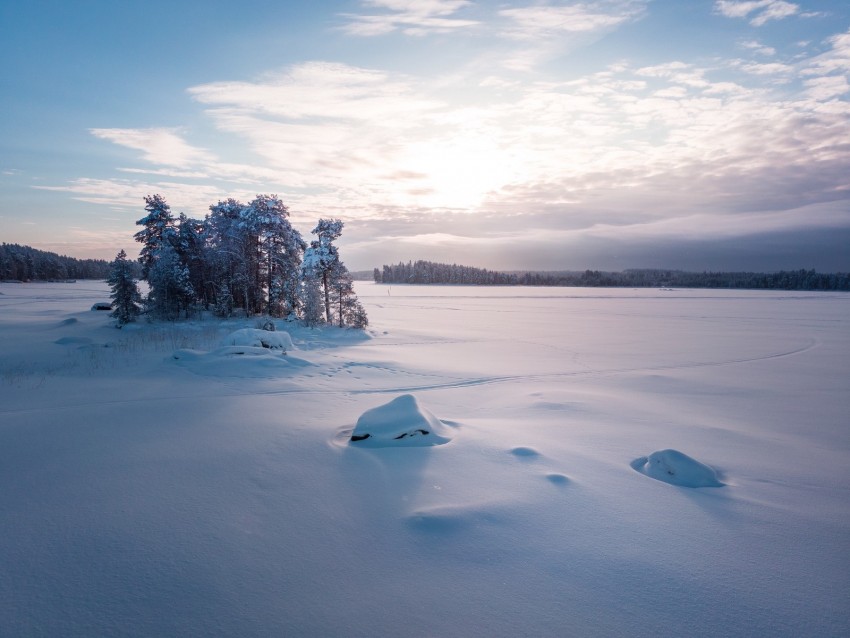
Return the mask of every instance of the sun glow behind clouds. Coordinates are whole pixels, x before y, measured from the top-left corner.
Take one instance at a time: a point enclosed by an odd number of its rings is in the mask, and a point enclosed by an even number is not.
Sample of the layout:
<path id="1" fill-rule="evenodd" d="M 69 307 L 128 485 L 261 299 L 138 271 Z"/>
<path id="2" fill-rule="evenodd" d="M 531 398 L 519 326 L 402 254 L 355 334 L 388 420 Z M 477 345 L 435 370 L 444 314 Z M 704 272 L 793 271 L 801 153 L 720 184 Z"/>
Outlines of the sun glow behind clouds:
<path id="1" fill-rule="evenodd" d="M 251 82 L 215 82 L 188 89 L 220 130 L 232 135 L 261 160 L 254 178 L 286 185 L 294 211 L 372 217 L 378 209 L 531 212 L 572 205 L 631 209 L 633 221 L 648 221 L 677 210 L 683 215 L 714 210 L 753 210 L 768 203 L 789 209 L 845 196 L 839 185 L 823 188 L 850 163 L 850 133 L 839 126 L 849 115 L 847 103 L 834 100 L 848 91 L 844 70 L 847 37 L 830 39 L 830 49 L 814 58 L 772 66 L 733 59 L 725 69 L 702 67 L 676 60 L 640 68 L 621 63 L 596 73 L 565 80 L 518 81 L 510 72 L 480 74 L 473 70 L 429 78 L 319 61 L 301 63 Z M 173 130 L 96 129 L 95 135 L 143 152 L 154 174 L 179 167 L 183 176 L 195 171 L 242 181 L 251 177 L 251 166 L 223 163 L 207 151 L 190 145 Z M 776 75 L 801 80 L 781 101 L 774 96 Z M 820 161 L 817 178 L 800 168 L 800 143 L 806 146 L 806 162 Z"/>

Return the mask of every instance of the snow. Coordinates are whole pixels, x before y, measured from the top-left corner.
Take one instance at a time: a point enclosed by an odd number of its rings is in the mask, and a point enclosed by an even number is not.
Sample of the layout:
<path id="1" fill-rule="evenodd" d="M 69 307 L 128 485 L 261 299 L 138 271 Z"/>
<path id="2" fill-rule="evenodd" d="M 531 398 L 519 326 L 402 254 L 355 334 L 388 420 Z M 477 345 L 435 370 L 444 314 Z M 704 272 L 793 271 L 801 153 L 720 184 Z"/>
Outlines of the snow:
<path id="1" fill-rule="evenodd" d="M 253 328 L 242 328 L 231 333 L 222 341 L 223 345 L 238 346 L 249 346 L 289 351 L 294 349 L 293 342 L 289 334 L 284 331 L 271 331 Z"/>
<path id="2" fill-rule="evenodd" d="M 295 349 L 221 344 L 232 332 L 256 327 L 253 318 L 128 325 L 116 331 L 113 319 L 88 309 L 109 294 L 105 283 L 80 281 L 76 284 L 0 284 L 0 633 L 14 635 L 610 636 L 749 636 L 850 635 L 846 592 L 850 587 L 850 295 L 756 291 L 553 289 L 383 286 L 358 282 L 357 294 L 369 313 L 370 332 L 284 325 Z M 366 425 L 382 406 L 398 420 L 440 427 L 451 442 L 439 446 L 365 448 L 349 441 L 361 418 Z M 653 458 L 668 462 L 680 478 L 704 466 L 715 471 L 723 486 L 690 488 L 650 479 Z"/>
<path id="3" fill-rule="evenodd" d="M 708 487 L 719 487 L 723 485 L 719 480 L 714 469 L 677 450 L 668 449 L 654 452 L 647 457 L 641 457 L 632 462 L 632 467 L 637 471 L 651 478 L 678 486 L 691 488 Z"/>
<path id="4" fill-rule="evenodd" d="M 371 409 L 361 415 L 350 437 L 350 443 L 359 447 L 423 447 L 446 444 L 452 438 L 446 435 L 444 425 L 426 409 L 421 407 L 414 395 L 404 394 L 385 404 Z"/>

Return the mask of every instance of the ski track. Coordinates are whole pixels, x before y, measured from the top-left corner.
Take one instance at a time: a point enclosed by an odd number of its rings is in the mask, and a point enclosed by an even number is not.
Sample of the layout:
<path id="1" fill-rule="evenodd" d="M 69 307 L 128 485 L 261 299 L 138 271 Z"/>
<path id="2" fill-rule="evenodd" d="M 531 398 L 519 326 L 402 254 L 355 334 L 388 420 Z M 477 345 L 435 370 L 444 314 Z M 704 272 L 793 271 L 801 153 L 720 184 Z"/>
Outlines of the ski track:
<path id="1" fill-rule="evenodd" d="M 253 396 L 272 396 L 296 394 L 315 395 L 375 395 L 420 392 L 457 389 L 505 383 L 520 383 L 562 378 L 599 377 L 645 372 L 656 372 L 736 365 L 777 359 L 798 355 L 820 346 L 818 339 L 811 339 L 807 345 L 790 350 L 761 356 L 730 359 L 719 361 L 696 362 L 650 366 L 520 375 L 505 375 L 453 380 L 439 383 L 372 388 L 305 389 L 297 384 L 297 376 L 293 387 L 273 390 L 261 390 L 239 391 L 159 397 L 159 401 L 176 401 Z M 1 415 L 27 414 L 58 411 L 83 407 L 145 403 L 151 400 L 149 396 L 140 398 L 65 404 L 47 407 L 0 410 Z M 394 369 L 364 363 L 356 363 L 356 365 L 390 371 Z M 438 376 L 425 373 L 407 373 L 419 376 Z M 341 358 L 339 354 L 332 357 Z"/>

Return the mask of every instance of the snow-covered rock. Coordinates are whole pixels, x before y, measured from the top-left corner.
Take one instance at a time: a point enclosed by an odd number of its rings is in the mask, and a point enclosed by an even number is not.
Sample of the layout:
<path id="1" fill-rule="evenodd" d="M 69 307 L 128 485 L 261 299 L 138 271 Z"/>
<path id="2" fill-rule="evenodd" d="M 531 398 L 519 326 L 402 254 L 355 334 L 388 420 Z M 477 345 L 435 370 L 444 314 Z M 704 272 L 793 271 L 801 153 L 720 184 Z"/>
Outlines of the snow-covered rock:
<path id="1" fill-rule="evenodd" d="M 233 332 L 223 339 L 222 345 L 227 346 L 239 346 L 258 347 L 288 351 L 293 350 L 294 346 L 289 333 L 282 331 L 269 331 L 260 329 L 248 328 L 244 328 Z"/>
<path id="2" fill-rule="evenodd" d="M 440 420 L 426 409 L 420 406 L 414 395 L 406 394 L 394 399 L 388 403 L 369 410 L 361 415 L 351 436 L 350 441 L 354 446 L 369 447 L 419 447 L 440 445 L 448 442 L 452 439 L 445 434 L 445 427 Z"/>
<path id="3" fill-rule="evenodd" d="M 667 449 L 654 452 L 647 457 L 640 457 L 631 463 L 632 468 L 639 472 L 657 480 L 684 487 L 719 487 L 723 485 L 719 480 L 715 470 L 683 453 L 672 449 Z"/>

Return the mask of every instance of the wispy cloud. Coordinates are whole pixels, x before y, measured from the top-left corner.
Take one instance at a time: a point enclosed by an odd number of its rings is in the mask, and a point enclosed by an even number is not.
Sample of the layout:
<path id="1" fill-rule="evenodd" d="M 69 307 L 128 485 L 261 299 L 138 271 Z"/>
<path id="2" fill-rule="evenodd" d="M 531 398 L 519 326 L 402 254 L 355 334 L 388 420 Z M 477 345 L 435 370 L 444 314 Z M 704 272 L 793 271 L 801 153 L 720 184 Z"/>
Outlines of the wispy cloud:
<path id="1" fill-rule="evenodd" d="M 506 42 L 500 65 L 508 69 L 527 71 L 554 57 L 582 44 L 586 44 L 618 27 L 645 14 L 648 0 L 593 0 L 568 4 L 540 1 L 525 5 L 495 7 L 491 4 L 470 2 L 466 0 L 365 0 L 362 4 L 370 9 L 384 9 L 382 13 L 341 14 L 347 21 L 342 30 L 352 35 L 371 37 L 397 32 L 412 36 L 419 36 L 463 30 L 467 33 L 474 33 L 483 40 Z M 475 18 L 457 16 L 464 13 Z"/>
<path id="2" fill-rule="evenodd" d="M 514 47 L 503 61 L 503 66 L 510 70 L 529 71 L 544 63 L 580 46 L 589 44 L 620 26 L 643 16 L 646 9 L 647 0 L 596 0 L 566 5 L 545 2 L 524 6 L 499 9 L 500 25 L 493 35 L 513 43 Z"/>
<path id="3" fill-rule="evenodd" d="M 213 155 L 207 150 L 191 146 L 179 134 L 178 129 L 160 128 L 130 129 L 122 128 L 96 128 L 89 131 L 95 136 L 125 147 L 142 151 L 144 159 L 155 164 L 180 167 L 187 166 L 211 159 Z"/>
<path id="4" fill-rule="evenodd" d="M 773 47 L 767 46 L 757 41 L 749 41 L 741 42 L 741 47 L 752 51 L 758 54 L 766 56 L 772 56 L 776 55 L 776 49 Z"/>
<path id="5" fill-rule="evenodd" d="M 162 192 L 174 210 L 183 211 L 201 215 L 208 209 L 209 205 L 219 200 L 223 195 L 217 188 L 208 184 L 193 184 L 166 181 L 144 182 L 132 180 L 81 178 L 61 186 L 39 186 L 33 187 L 40 190 L 68 192 L 76 200 L 92 204 L 104 205 L 116 209 L 131 211 L 140 211 L 139 218 L 143 208 L 145 195 L 157 192 Z M 240 194 L 244 196 L 250 195 L 250 190 Z"/>
<path id="6" fill-rule="evenodd" d="M 396 31 L 401 31 L 407 35 L 420 36 L 432 33 L 445 33 L 460 29 L 477 26 L 478 21 L 451 17 L 460 10 L 472 4 L 469 0 L 365 0 L 361 3 L 370 9 L 385 10 L 379 13 L 342 14 L 349 21 L 341 29 L 351 35 L 365 37 L 379 36 Z"/>
<path id="7" fill-rule="evenodd" d="M 748 74 L 764 76 L 787 75 L 793 74 L 796 72 L 794 67 L 787 64 L 776 62 L 767 63 L 747 62 L 736 60 L 731 64 Z"/>
<path id="8" fill-rule="evenodd" d="M 612 2 L 591 2 L 568 5 L 554 5 L 544 4 L 499 10 L 499 15 L 510 20 L 510 26 L 502 32 L 509 37 L 525 40 L 536 40 L 540 38 L 560 37 L 571 34 L 608 30 L 636 17 L 644 11 L 645 3 L 632 1 Z"/>
<path id="9" fill-rule="evenodd" d="M 799 14 L 803 17 L 813 17 L 820 14 L 809 12 L 801 15 L 799 5 L 785 0 L 715 0 L 715 12 L 730 18 L 748 18 L 752 14 L 750 22 L 753 26 L 760 27 L 772 20 L 778 20 Z"/>

